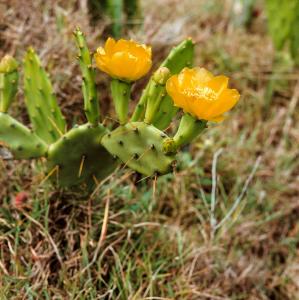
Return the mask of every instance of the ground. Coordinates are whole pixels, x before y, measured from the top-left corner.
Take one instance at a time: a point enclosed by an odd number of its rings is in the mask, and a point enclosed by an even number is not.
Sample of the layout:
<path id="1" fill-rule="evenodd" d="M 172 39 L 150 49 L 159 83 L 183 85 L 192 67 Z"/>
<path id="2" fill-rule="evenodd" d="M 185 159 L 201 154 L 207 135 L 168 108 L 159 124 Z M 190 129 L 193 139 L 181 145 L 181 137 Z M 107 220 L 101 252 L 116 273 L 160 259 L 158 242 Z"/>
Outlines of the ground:
<path id="1" fill-rule="evenodd" d="M 242 96 L 240 102 L 223 123 L 214 125 L 196 140 L 192 146 L 181 153 L 177 170 L 173 174 L 146 180 L 124 168 L 96 190 L 91 196 L 81 191 L 61 190 L 42 180 L 42 162 L 0 161 L 0 299 L 216 299 L 252 300 L 257 299 L 299 299 L 299 201 L 299 113 L 298 109 L 299 87 L 299 69 L 292 66 L 286 52 L 281 54 L 279 67 L 274 64 L 275 52 L 267 32 L 265 13 L 262 4 L 256 8 L 253 22 L 248 29 L 232 25 L 232 1 L 208 1 L 151 0 L 143 2 L 145 17 L 144 28 L 127 32 L 130 37 L 152 45 L 156 65 L 172 47 L 185 37 L 191 36 L 196 43 L 196 65 L 204 66 L 216 74 L 223 73 L 231 78 L 231 85 L 239 90 Z M 90 24 L 86 0 L 54 1 L 29 0 L 22 4 L 16 0 L 5 0 L 0 3 L 0 57 L 8 52 L 21 60 L 27 47 L 32 45 L 39 54 L 52 79 L 57 96 L 69 123 L 83 122 L 80 72 L 75 57 L 76 52 L 72 32 L 78 25 L 85 32 L 90 49 L 95 50 L 103 41 L 102 35 L 109 20 L 105 19 L 94 25 Z M 104 114 L 112 111 L 108 91 L 108 77 L 99 73 L 97 79 Z M 10 112 L 27 125 L 28 119 L 24 105 L 22 89 Z M 135 86 L 134 95 L 139 95 L 145 80 Z M 216 199 L 216 210 L 211 212 L 211 204 Z M 238 207 L 232 214 L 228 213 L 234 204 Z M 26 192 L 20 205 L 20 192 Z"/>

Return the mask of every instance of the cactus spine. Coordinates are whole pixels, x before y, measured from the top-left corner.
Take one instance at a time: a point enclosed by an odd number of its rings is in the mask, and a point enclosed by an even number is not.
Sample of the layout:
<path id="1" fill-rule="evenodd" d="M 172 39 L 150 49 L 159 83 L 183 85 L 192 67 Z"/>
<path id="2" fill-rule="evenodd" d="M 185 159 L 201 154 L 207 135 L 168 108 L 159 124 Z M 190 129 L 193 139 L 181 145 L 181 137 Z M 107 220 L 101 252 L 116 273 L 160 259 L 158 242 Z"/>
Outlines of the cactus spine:
<path id="1" fill-rule="evenodd" d="M 24 84 L 25 100 L 29 116 L 32 123 L 34 132 L 41 138 L 48 143 L 52 143 L 59 139 L 65 131 L 66 124 L 56 100 L 51 83 L 47 74 L 43 68 L 38 57 L 33 49 L 29 47 L 24 60 Z"/>
<path id="2" fill-rule="evenodd" d="M 1 60 L 0 65 L 0 112 L 7 112 L 11 104 L 15 97 L 17 90 L 19 76 L 17 68 L 18 68 L 18 64 L 16 60 L 12 57 L 8 55 L 7 55 Z"/>
<path id="3" fill-rule="evenodd" d="M 78 58 L 83 78 L 82 86 L 82 90 L 84 99 L 84 108 L 87 119 L 89 123 L 95 125 L 99 122 L 100 118 L 100 113 L 98 97 L 96 88 L 95 79 L 95 71 L 92 66 L 92 61 L 90 53 L 88 49 L 86 41 L 84 36 L 80 29 L 76 29 L 74 32 L 76 43 L 79 51 Z"/>

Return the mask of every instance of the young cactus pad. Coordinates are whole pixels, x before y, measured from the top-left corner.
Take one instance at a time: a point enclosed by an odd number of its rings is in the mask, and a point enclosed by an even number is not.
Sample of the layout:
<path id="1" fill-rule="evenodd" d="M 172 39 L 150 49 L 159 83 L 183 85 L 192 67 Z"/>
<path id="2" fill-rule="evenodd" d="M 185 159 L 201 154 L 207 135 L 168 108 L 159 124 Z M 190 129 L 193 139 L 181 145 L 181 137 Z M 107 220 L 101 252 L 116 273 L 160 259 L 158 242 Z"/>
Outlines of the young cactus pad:
<path id="1" fill-rule="evenodd" d="M 162 148 L 163 142 L 167 137 L 167 135 L 158 129 L 151 125 L 148 125 L 143 122 L 132 122 L 119 127 L 110 133 L 106 134 L 102 139 L 102 143 L 111 154 L 122 160 L 126 165 L 144 175 L 149 176 L 156 174 L 164 174 L 171 171 L 174 160 L 174 155 L 164 155 Z"/>
<path id="2" fill-rule="evenodd" d="M 86 41 L 85 37 L 78 27 L 74 32 L 76 43 L 79 51 L 78 58 L 83 78 L 82 86 L 82 90 L 84 99 L 84 109 L 88 122 L 95 125 L 99 122 L 100 118 L 100 113 L 98 97 L 96 88 L 95 77 L 95 71 L 92 66 L 92 61 L 91 57 Z"/>
<path id="3" fill-rule="evenodd" d="M 66 123 L 64 118 L 57 103 L 50 80 L 45 70 L 41 65 L 39 58 L 33 49 L 29 47 L 24 60 L 24 84 L 25 100 L 29 116 L 33 126 L 33 131 L 41 138 L 48 143 L 56 142 L 65 131 Z"/>
<path id="4" fill-rule="evenodd" d="M 79 184 L 83 182 L 89 183 L 93 183 L 98 180 L 100 181 L 111 173 L 115 169 L 117 162 L 105 149 L 100 142 L 102 137 L 108 131 L 101 125 L 93 126 L 90 124 L 83 124 L 72 129 L 62 137 L 55 143 L 50 146 L 48 152 L 48 174 L 52 174 L 52 178 L 53 180 L 57 179 L 60 186 L 71 186 Z"/>

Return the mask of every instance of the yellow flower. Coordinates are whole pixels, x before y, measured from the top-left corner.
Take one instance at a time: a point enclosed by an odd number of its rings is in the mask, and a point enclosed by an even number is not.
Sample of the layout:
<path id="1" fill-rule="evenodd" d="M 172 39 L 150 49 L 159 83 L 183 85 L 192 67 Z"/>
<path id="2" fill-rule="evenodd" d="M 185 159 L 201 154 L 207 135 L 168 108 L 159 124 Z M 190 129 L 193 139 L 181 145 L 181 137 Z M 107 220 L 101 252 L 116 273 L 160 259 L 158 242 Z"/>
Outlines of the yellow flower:
<path id="1" fill-rule="evenodd" d="M 105 44 L 105 48 L 99 47 L 97 51 L 94 56 L 98 68 L 104 72 L 110 75 L 111 77 L 128 81 L 135 81 L 142 77 L 150 70 L 152 64 L 151 55 L 152 57 L 151 47 L 141 44 L 139 44 L 133 41 L 129 41 L 122 39 L 116 41 L 112 38 L 108 38 Z"/>
<path id="2" fill-rule="evenodd" d="M 175 106 L 182 108 L 186 112 L 202 120 L 218 122 L 222 121 L 224 118 L 223 114 L 233 108 L 239 100 L 240 96 L 239 92 L 235 89 L 228 89 L 228 77 L 222 75 L 220 76 L 214 76 L 210 72 L 203 68 L 192 68 L 194 69 L 184 68 L 180 74 L 172 76 L 166 83 L 166 88 L 168 93 L 173 99 Z"/>

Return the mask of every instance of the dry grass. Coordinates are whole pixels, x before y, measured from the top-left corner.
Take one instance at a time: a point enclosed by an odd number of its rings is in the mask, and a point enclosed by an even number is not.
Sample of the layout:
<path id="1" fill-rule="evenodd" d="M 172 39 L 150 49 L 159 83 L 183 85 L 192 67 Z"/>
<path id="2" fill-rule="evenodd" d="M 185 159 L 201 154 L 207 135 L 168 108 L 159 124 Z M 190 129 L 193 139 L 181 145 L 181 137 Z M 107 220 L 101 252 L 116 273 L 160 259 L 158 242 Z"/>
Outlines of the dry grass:
<path id="1" fill-rule="evenodd" d="M 182 153 L 177 172 L 157 179 L 140 182 L 125 169 L 106 183 L 93 198 L 70 191 L 58 191 L 47 183 L 40 186 L 39 163 L 6 161 L 0 164 L 0 299 L 242 299 L 299 299 L 299 261 L 298 257 L 299 227 L 299 158 L 299 115 L 298 111 L 299 81 L 298 68 L 276 73 L 275 89 L 270 108 L 265 107 L 265 94 L 272 75 L 274 55 L 270 40 L 266 34 L 263 11 L 255 20 L 249 32 L 234 28 L 230 21 L 230 1 L 187 1 L 169 0 L 159 1 L 144 1 L 146 16 L 144 29 L 140 32 L 129 32 L 130 36 L 152 43 L 157 61 L 169 50 L 171 45 L 186 36 L 192 36 L 197 43 L 197 64 L 205 66 L 217 73 L 223 72 L 232 78 L 232 82 L 242 93 L 242 101 L 225 122 L 210 129 L 186 152 Z M 91 50 L 96 48 L 106 24 L 101 22 L 95 27 L 89 25 L 86 1 L 27 1 L 22 6 L 18 0 L 1 1 L 0 6 L 0 56 L 8 52 L 21 59 L 29 44 L 36 48 L 51 75 L 61 106 L 70 123 L 83 120 L 79 70 L 74 58 L 76 52 L 71 32 L 78 25 L 85 31 Z M 240 193 L 256 162 L 258 167 L 239 205 L 227 222 L 216 230 L 211 219 L 210 203 L 213 199 L 212 161 L 217 168 L 217 180 L 215 218 L 218 222 L 225 217 Z M 98 80 L 105 114 L 110 110 L 106 77 L 100 74 Z M 21 91 L 12 111 L 23 123 L 28 123 Z M 27 191 L 28 196 L 23 207 L 17 207 L 14 198 L 19 191 Z M 217 160 L 215 154 L 218 149 L 223 149 Z M 135 94 L 140 93 L 140 83 L 136 88 Z"/>

